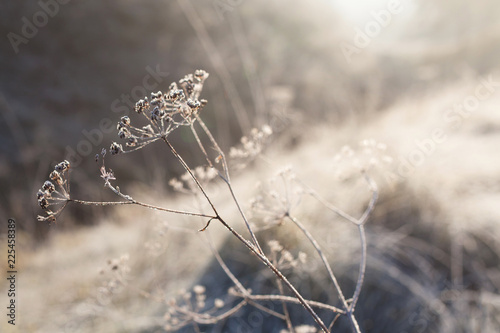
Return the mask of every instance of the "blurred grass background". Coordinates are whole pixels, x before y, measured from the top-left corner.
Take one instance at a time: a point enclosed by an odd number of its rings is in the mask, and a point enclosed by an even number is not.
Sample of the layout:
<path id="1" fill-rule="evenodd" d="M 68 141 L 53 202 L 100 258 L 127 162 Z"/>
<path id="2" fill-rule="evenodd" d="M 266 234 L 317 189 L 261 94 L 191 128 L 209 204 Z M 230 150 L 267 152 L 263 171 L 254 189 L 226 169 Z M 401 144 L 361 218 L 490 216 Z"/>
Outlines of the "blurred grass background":
<path id="1" fill-rule="evenodd" d="M 0 170 L 3 193 L 0 199 L 2 216 L 17 216 L 21 226 L 33 235 L 43 235 L 47 231 L 31 218 L 38 209 L 29 197 L 37 190 L 36 180 L 40 180 L 55 163 L 78 149 L 79 142 L 88 140 L 83 131 L 99 129 L 102 118 L 116 120 L 125 106 L 122 96 L 141 86 L 149 68 L 168 74 L 160 83 L 153 82 L 157 89 L 168 88 L 169 83 L 196 68 L 203 68 L 212 74 L 204 93 L 210 103 L 206 113 L 207 120 L 227 147 L 235 143 L 241 135 L 250 128 L 287 116 L 287 111 L 279 110 L 280 97 L 300 114 L 300 126 L 326 121 L 359 121 L 401 99 L 430 91 L 468 75 L 477 76 L 490 72 L 497 64 L 499 49 L 498 24 L 494 18 L 499 6 L 490 0 L 474 4 L 459 1 L 430 3 L 401 2 L 402 13 L 392 16 L 390 25 L 379 33 L 364 50 L 347 61 L 341 51 L 341 42 L 353 44 L 355 27 L 363 30 L 366 22 L 349 20 L 345 12 L 336 10 L 335 2 L 323 1 L 308 5 L 298 0 L 291 5 L 283 2 L 245 4 L 222 12 L 215 2 L 194 2 L 192 6 L 179 6 L 178 2 L 137 1 L 115 2 L 110 0 L 97 3 L 71 2 L 59 5 L 58 11 L 26 44 L 20 43 L 17 55 L 7 37 L 3 39 L 1 92 L 2 120 L 2 161 Z M 5 36 L 13 32 L 21 36 L 24 16 L 31 21 L 41 7 L 34 1 L 3 4 L 1 32 Z M 108 132 L 82 161 L 74 183 L 90 194 L 99 195 L 87 181 L 94 178 L 93 156 L 115 136 Z M 144 181 L 164 180 L 172 176 L 167 168 L 159 170 L 151 165 L 128 164 L 126 170 L 116 167 L 126 177 Z M 185 13 L 194 7 L 191 20 L 198 19 L 207 34 L 198 33 Z M 73 218 L 85 212 L 67 215 L 67 219 L 79 223 L 87 223 L 93 218 Z M 204 35 L 209 37 L 208 44 L 215 46 L 216 55 L 207 50 Z M 364 19 L 372 20 L 366 7 Z M 178 139 L 179 144 L 189 139 L 184 136 Z M 224 82 L 233 89 L 222 89 Z M 165 158 L 157 157 L 159 163 L 165 163 Z"/>

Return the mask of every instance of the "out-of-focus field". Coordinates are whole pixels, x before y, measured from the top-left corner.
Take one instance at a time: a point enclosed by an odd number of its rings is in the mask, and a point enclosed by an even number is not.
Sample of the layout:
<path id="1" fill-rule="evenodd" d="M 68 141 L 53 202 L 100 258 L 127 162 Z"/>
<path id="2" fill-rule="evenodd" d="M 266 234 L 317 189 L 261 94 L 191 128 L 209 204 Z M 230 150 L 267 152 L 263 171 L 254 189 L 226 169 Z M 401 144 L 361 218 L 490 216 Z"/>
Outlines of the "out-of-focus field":
<path id="1" fill-rule="evenodd" d="M 358 168 L 367 161 L 381 197 L 367 225 L 368 251 L 367 273 L 356 313 L 364 332 L 497 332 L 500 325 L 500 153 L 500 40 L 499 5 L 494 1 L 403 2 L 385 25 L 369 12 L 389 9 L 384 3 L 353 20 L 329 2 L 277 1 L 242 2 L 221 14 L 214 3 L 182 0 L 167 3 L 129 0 L 62 4 L 59 12 L 15 54 L 8 43 L 0 51 L 3 74 L 0 79 L 1 137 L 2 143 L 0 216 L 4 222 L 11 216 L 18 222 L 17 240 L 18 268 L 16 328 L 1 319 L 1 332 L 162 332 L 168 299 L 198 283 L 206 286 L 208 299 L 223 298 L 230 284 L 211 255 L 205 236 L 208 231 L 231 268 L 252 291 L 266 290 L 264 267 L 215 222 L 205 233 L 196 232 L 204 221 L 132 207 L 107 208 L 67 207 L 54 227 L 35 222 L 39 209 L 34 196 L 53 166 L 89 138 L 83 132 L 98 128 L 103 117 L 117 121 L 122 114 L 113 111 L 113 102 L 143 84 L 144 76 L 157 66 L 169 73 L 153 88 L 167 90 L 170 83 L 200 67 L 211 73 L 201 96 L 209 101 L 202 115 L 227 151 L 250 127 L 270 124 L 275 134 L 262 156 L 243 170 L 233 172 L 234 189 L 246 208 L 257 193 L 256 183 L 265 182 L 284 166 L 291 166 L 297 176 L 337 206 L 358 217 L 370 198 Z M 167 181 L 182 170 L 160 143 L 130 156 L 111 157 L 106 162 L 114 171 L 121 189 L 144 201 L 172 208 L 191 210 L 197 205 L 191 197 L 172 193 Z M 358 236 L 353 228 L 313 200 L 304 198 L 294 210 L 325 250 L 342 285 L 352 295 L 360 256 Z M 115 138 L 115 132 L 102 134 L 102 138 L 72 171 L 72 196 L 92 200 L 115 200 L 102 186 L 93 156 Z M 207 332 L 280 332 L 272 319 L 252 323 L 255 313 L 247 307 L 234 318 L 203 329 Z M 278 238 L 293 251 L 311 251 L 310 246 L 291 225 L 285 225 L 258 234 L 264 239 Z M 2 34 L 21 30 L 21 16 L 32 17 L 38 5 L 11 4 L 2 13 Z M 218 183 L 208 188 L 221 212 L 238 230 L 245 231 L 227 192 Z M 204 163 L 188 133 L 173 133 L 173 143 L 192 166 Z M 320 268 L 300 286 L 312 298 L 325 298 L 326 275 Z M 4 278 L 0 284 L 0 307 L 5 308 L 8 287 Z M 347 320 L 340 320 L 333 332 L 350 332 Z M 311 323 L 298 307 L 292 309 L 297 321 Z M 363 37 L 358 34 L 371 24 L 379 30 Z M 7 253 L 3 223 L 1 252 Z M 6 258 L 0 265 L 7 272 Z M 371 147 L 372 140 L 383 145 Z"/>

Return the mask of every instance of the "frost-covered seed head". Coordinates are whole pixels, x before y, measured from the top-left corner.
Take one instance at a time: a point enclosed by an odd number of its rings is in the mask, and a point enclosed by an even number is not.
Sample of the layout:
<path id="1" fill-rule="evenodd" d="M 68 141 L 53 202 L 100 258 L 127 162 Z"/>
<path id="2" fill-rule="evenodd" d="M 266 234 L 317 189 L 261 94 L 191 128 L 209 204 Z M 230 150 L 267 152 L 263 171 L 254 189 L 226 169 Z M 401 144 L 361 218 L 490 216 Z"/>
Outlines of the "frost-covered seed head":
<path id="1" fill-rule="evenodd" d="M 123 148 L 122 145 L 115 142 L 113 142 L 110 147 L 110 151 L 112 155 L 116 155 L 119 154 L 123 152 Z"/>

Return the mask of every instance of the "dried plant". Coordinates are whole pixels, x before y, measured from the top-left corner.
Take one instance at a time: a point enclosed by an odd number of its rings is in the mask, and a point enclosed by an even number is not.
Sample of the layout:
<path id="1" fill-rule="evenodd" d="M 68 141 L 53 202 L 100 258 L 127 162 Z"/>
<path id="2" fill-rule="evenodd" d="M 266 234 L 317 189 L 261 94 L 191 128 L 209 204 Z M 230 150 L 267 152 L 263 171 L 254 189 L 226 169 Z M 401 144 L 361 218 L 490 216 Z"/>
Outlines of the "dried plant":
<path id="1" fill-rule="evenodd" d="M 169 185 L 180 192 L 197 196 L 199 202 L 208 203 L 211 212 L 197 211 L 184 211 L 141 202 L 122 192 L 116 184 L 117 179 L 112 170 L 105 166 L 106 148 L 96 157 L 96 161 L 103 160 L 99 170 L 105 186 L 118 196 L 119 201 L 99 202 L 73 199 L 70 194 L 69 174 L 71 165 L 66 161 L 59 163 L 37 194 L 38 203 L 45 212 L 45 216 L 39 216 L 38 220 L 53 223 L 68 203 L 99 206 L 122 205 L 136 205 L 150 209 L 200 218 L 204 218 L 204 227 L 199 231 L 206 231 L 207 241 L 217 261 L 234 285 L 228 291 L 228 300 L 217 299 L 211 300 L 208 289 L 200 285 L 194 286 L 192 292 L 182 292 L 178 298 L 164 302 L 169 308 L 164 317 L 164 329 L 171 331 L 190 325 L 199 332 L 199 325 L 214 324 L 233 315 L 246 305 L 253 306 L 285 322 L 287 329 L 282 332 L 316 332 L 318 328 L 324 332 L 332 332 L 339 316 L 347 316 L 353 332 L 362 332 L 355 317 L 355 310 L 364 280 L 366 261 L 366 239 L 364 226 L 374 208 L 378 195 L 377 187 L 364 168 L 359 169 L 366 182 L 371 199 L 361 217 L 355 218 L 330 203 L 306 185 L 289 169 L 282 170 L 269 185 L 260 187 L 260 192 L 251 203 L 252 213 L 262 221 L 263 225 L 252 224 L 235 194 L 230 176 L 230 167 L 225 154 L 200 116 L 207 101 L 199 98 L 208 73 L 200 69 L 191 74 L 187 75 L 177 83 L 172 83 L 166 93 L 159 91 L 138 101 L 134 109 L 138 116 L 145 118 L 146 125 L 134 125 L 138 122 L 126 116 L 121 118 L 117 125 L 118 135 L 124 144 L 113 142 L 108 151 L 113 155 L 128 153 L 142 148 L 157 141 L 163 142 L 185 170 L 185 175 L 170 180 Z M 351 297 L 346 296 L 338 281 L 328 260 L 314 236 L 293 212 L 304 196 L 310 196 L 354 226 L 359 232 L 362 254 L 355 291 Z M 308 256 L 301 251 L 294 255 L 276 240 L 268 242 L 265 252 L 255 233 L 289 222 L 295 226 L 312 245 L 325 268 L 340 300 L 341 307 L 305 299 L 300 290 L 300 285 L 291 284 L 285 273 L 301 265 L 308 266 Z M 214 221 L 221 224 L 274 274 L 279 293 L 258 295 L 246 288 L 226 264 L 213 244 L 208 232 L 209 225 Z M 259 130 L 255 129 L 241 140 L 241 147 L 230 149 L 231 167 L 241 168 L 260 155 L 273 131 L 268 125 Z M 232 223 L 222 216 L 206 189 L 207 183 L 217 178 L 225 184 L 248 235 L 244 236 L 234 228 Z M 194 168 L 189 166 L 171 143 L 169 135 L 183 125 L 191 130 L 198 148 L 206 161 L 206 165 Z M 102 289 L 105 294 L 111 294 L 115 288 L 126 284 L 125 275 L 128 271 L 127 256 L 115 261 L 110 261 L 108 267 L 114 278 Z M 301 325 L 294 322 L 290 315 L 289 306 L 299 304 L 313 317 L 317 327 Z M 265 302 L 280 302 L 283 312 L 275 311 L 265 306 Z M 383 150 L 382 146 L 367 142 L 364 147 Z M 317 309 L 329 311 L 330 316 L 319 317 Z M 207 153 L 206 145 L 215 150 L 215 157 Z M 281 190 L 273 189 L 277 182 L 281 183 Z M 201 139 L 200 133 L 204 134 L 205 140 Z"/>

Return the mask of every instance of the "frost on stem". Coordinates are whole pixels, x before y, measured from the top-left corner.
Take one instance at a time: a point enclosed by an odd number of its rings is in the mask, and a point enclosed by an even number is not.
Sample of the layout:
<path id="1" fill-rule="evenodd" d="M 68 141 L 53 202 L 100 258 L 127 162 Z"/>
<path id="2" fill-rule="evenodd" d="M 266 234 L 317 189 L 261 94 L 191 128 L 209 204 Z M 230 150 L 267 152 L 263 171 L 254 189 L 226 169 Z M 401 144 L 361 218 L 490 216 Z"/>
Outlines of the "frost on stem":
<path id="1" fill-rule="evenodd" d="M 100 304 L 105 304 L 109 303 L 110 299 L 113 295 L 118 294 L 123 288 L 127 286 L 128 282 L 128 277 L 131 270 L 129 263 L 129 259 L 130 259 L 128 254 L 125 254 L 118 258 L 109 259 L 105 268 L 101 269 L 100 274 L 105 275 L 105 280 L 102 284 L 98 289 L 98 299 Z"/>
<path id="2" fill-rule="evenodd" d="M 295 332 L 296 333 L 315 333 L 320 332 L 318 329 L 312 326 L 308 325 L 301 325 L 294 328 Z M 288 330 L 281 330 L 280 333 L 292 333 Z"/>
<path id="3" fill-rule="evenodd" d="M 193 194 L 198 193 L 196 184 L 192 182 L 191 175 L 186 171 L 179 179 L 174 177 L 170 179 L 169 184 L 174 190 L 178 192 L 185 193 Z M 209 166 L 198 166 L 192 170 L 194 175 L 202 185 L 206 185 L 218 176 L 217 170 Z"/>

